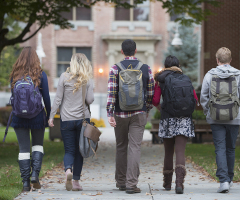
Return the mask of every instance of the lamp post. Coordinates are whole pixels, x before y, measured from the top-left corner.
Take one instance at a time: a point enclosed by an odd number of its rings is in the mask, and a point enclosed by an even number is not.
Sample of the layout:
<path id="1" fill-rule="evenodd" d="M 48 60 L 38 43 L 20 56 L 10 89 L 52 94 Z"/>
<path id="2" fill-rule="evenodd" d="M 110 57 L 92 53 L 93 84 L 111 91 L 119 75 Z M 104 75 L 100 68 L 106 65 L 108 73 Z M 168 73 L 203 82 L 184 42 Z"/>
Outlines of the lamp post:
<path id="1" fill-rule="evenodd" d="M 46 56 L 43 50 L 42 43 L 42 35 L 40 32 L 38 35 L 38 44 L 36 52 L 39 58 L 40 62 L 40 66 L 42 67 L 42 57 L 46 57 Z"/>
<path id="2" fill-rule="evenodd" d="M 176 46 L 174 47 L 178 47 L 182 45 L 183 45 L 181 38 L 179 37 L 180 35 L 178 31 L 178 24 L 176 24 L 176 34 L 175 32 L 174 37 L 171 43 L 171 45 Z"/>

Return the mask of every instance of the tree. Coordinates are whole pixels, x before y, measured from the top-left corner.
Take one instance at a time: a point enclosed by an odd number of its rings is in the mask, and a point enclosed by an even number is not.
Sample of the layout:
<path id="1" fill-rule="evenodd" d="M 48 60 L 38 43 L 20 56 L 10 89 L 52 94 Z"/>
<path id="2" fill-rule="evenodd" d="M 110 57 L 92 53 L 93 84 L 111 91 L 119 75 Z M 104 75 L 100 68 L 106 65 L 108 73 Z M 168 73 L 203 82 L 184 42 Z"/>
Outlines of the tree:
<path id="1" fill-rule="evenodd" d="M 0 61 L 0 90 L 4 89 L 5 86 L 9 85 L 9 76 L 12 70 L 12 67 L 15 62 L 17 58 L 16 51 L 19 48 L 15 46 L 8 46 L 7 48 L 6 46 L 2 52 L 2 57 Z"/>
<path id="2" fill-rule="evenodd" d="M 34 36 L 40 29 L 45 27 L 50 24 L 59 25 L 62 29 L 69 28 L 72 26 L 67 20 L 61 16 L 61 12 L 68 12 L 73 7 L 80 7 L 78 6 L 90 7 L 98 2 L 103 1 L 107 3 L 111 3 L 115 6 L 121 6 L 125 8 L 129 8 L 135 6 L 130 4 L 125 0 L 1 0 L 0 3 L 0 55 L 4 47 L 17 44 L 18 43 L 22 43 L 28 40 Z M 192 23 L 199 23 L 212 13 L 208 10 L 203 10 L 198 6 L 203 2 L 208 3 L 214 6 L 218 6 L 221 4 L 216 0 L 150 0 L 153 1 L 157 1 L 162 2 L 162 6 L 166 9 L 168 13 L 173 14 L 181 14 L 186 13 L 192 18 L 185 18 L 183 14 L 175 20 L 180 22 L 183 24 L 188 25 Z M 10 16 L 16 20 L 21 21 L 26 23 L 25 27 L 17 36 L 13 38 L 9 37 L 11 32 L 10 28 L 6 26 L 6 15 Z M 38 24 L 38 28 L 29 35 L 27 37 L 27 34 L 34 23 Z M 147 0 L 134 0 L 134 5 L 141 3 Z"/>
<path id="3" fill-rule="evenodd" d="M 197 87 L 198 73 L 198 40 L 197 36 L 194 32 L 194 28 L 192 27 L 187 27 L 181 26 L 179 29 L 180 38 L 182 39 L 183 44 L 182 46 L 177 48 L 171 44 L 175 31 L 172 30 L 170 35 L 170 39 L 169 39 L 167 52 L 165 52 L 165 57 L 169 56 L 167 55 L 172 55 L 177 57 L 179 61 L 181 68 L 183 71 L 183 73 L 190 77 L 191 80 L 195 88 Z"/>
<path id="4" fill-rule="evenodd" d="M 18 44 L 13 45 L 15 46 L 7 46 L 3 48 L 0 59 L 0 89 L 2 89 L 6 86 L 9 85 L 9 74 L 11 73 L 13 64 L 14 64 L 17 58 L 17 53 L 19 49 L 20 49 Z M 6 16 L 5 19 L 5 26 L 7 27 L 11 27 L 11 30 L 8 35 L 9 38 L 13 38 L 17 36 L 21 31 L 22 30 L 18 23 L 12 18 L 8 16 Z"/>

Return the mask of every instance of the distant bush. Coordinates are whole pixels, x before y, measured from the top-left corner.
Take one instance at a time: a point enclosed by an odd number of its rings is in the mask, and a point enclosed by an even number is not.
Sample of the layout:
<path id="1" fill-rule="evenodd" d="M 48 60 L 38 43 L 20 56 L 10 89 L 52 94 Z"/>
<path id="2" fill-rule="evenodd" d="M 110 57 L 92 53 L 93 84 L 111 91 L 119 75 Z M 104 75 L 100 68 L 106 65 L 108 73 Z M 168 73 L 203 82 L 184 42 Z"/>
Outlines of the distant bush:
<path id="1" fill-rule="evenodd" d="M 206 117 L 203 112 L 203 110 L 194 110 L 193 114 L 192 115 L 192 119 L 199 120 L 205 120 L 206 118 Z"/>
<path id="2" fill-rule="evenodd" d="M 94 119 L 96 118 L 91 118 L 91 120 L 90 121 L 94 123 L 96 127 L 106 127 L 104 120 L 101 118 L 100 120 Z"/>
<path id="3" fill-rule="evenodd" d="M 147 122 L 146 126 L 145 124 L 145 129 L 150 130 L 152 128 L 152 124 L 149 122 Z"/>
<path id="4" fill-rule="evenodd" d="M 160 111 L 156 109 L 155 113 L 154 114 L 153 119 L 161 119 L 161 112 Z"/>
<path id="5" fill-rule="evenodd" d="M 12 110 L 12 107 L 11 106 L 7 106 L 5 107 L 0 107 L 0 122 L 3 126 L 7 126 L 7 123 Z"/>

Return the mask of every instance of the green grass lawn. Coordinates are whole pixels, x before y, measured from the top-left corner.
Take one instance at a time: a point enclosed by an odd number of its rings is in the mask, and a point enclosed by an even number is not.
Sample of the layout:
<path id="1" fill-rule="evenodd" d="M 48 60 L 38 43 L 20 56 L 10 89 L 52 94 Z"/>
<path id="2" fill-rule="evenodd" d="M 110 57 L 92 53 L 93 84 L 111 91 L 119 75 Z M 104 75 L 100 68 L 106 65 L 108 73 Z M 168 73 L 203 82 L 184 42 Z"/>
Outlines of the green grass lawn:
<path id="1" fill-rule="evenodd" d="M 217 164 L 216 166 L 215 155 L 215 148 L 213 144 L 187 144 L 186 149 L 186 156 L 190 158 L 191 160 L 192 161 L 199 166 L 202 166 L 214 179 L 218 180 L 218 179 L 215 174 L 216 174 Z M 234 173 L 235 173 L 233 181 L 237 181 L 240 182 L 240 146 L 237 146 L 236 148 L 235 161 L 235 166 Z"/>
<path id="2" fill-rule="evenodd" d="M 12 199 L 20 193 L 22 189 L 22 184 L 17 160 L 18 158 L 19 149 L 17 139 L 14 130 L 10 127 L 5 143 L 1 143 L 4 135 L 5 127 L 0 127 L 0 199 Z M 44 143 L 44 152 L 45 154 L 43 160 L 42 169 L 40 175 L 40 177 L 44 175 L 47 171 L 47 170 L 51 169 L 63 160 L 64 152 L 63 142 L 53 142 L 49 141 L 49 132 L 47 127 L 45 132 Z"/>

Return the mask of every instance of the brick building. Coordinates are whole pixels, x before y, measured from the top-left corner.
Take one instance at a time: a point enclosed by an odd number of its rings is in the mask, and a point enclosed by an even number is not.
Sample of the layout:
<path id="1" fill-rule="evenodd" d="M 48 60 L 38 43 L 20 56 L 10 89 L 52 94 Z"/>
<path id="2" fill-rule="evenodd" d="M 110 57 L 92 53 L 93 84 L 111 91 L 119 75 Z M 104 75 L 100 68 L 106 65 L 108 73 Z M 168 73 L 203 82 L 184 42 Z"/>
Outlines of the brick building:
<path id="1" fill-rule="evenodd" d="M 115 8 L 113 5 L 102 2 L 98 3 L 90 9 L 84 8 L 72 8 L 71 12 L 67 13 L 62 13 L 75 27 L 70 29 L 61 30 L 58 26 L 50 25 L 40 31 L 42 35 L 42 43 L 44 51 L 46 55 L 42 60 L 43 68 L 48 72 L 50 92 L 55 92 L 58 82 L 58 78 L 66 69 L 69 65 L 71 55 L 75 52 L 85 53 L 91 62 L 94 70 L 95 93 L 94 110 L 99 110 L 97 115 L 106 118 L 105 106 L 106 102 L 108 74 L 110 66 L 124 58 L 121 52 L 121 44 L 124 39 L 132 39 L 136 42 L 138 52 L 136 56 L 143 62 L 149 64 L 154 73 L 162 66 L 163 54 L 167 47 L 168 35 L 168 31 L 174 24 L 171 19 L 162 6 L 161 2 L 152 2 L 148 1 L 134 8 L 129 9 L 119 8 Z M 37 48 L 37 35 L 30 40 L 24 43 L 23 46 L 30 45 Z M 102 69 L 102 73 L 99 73 L 99 69 Z M 37 28 L 36 24 L 33 29 Z M 133 0 L 129 1 L 133 3 Z"/>
<path id="2" fill-rule="evenodd" d="M 216 14 L 209 17 L 209 19 L 202 24 L 202 49 L 201 76 L 201 81 L 206 73 L 212 68 L 217 66 L 215 55 L 217 51 L 220 47 L 226 47 L 230 49 L 232 53 L 232 60 L 231 65 L 236 68 L 240 70 L 240 15 L 239 11 L 240 5 L 240 0 L 218 0 L 223 4 L 218 8 L 210 6 L 207 4 L 203 4 L 203 9 L 209 9 Z"/>

